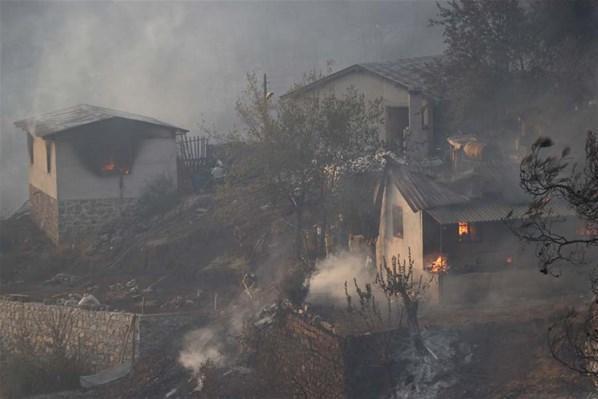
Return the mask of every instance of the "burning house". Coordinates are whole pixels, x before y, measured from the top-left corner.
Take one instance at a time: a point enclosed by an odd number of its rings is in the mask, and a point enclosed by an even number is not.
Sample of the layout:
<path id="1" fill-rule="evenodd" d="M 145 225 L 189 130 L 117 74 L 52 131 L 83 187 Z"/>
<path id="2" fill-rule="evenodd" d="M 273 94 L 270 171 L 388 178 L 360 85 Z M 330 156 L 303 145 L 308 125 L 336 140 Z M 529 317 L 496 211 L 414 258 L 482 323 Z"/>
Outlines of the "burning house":
<path id="1" fill-rule="evenodd" d="M 300 100 L 306 96 L 344 95 L 351 88 L 364 95 L 367 102 L 381 99 L 384 110 L 384 123 L 381 140 L 385 142 L 387 148 L 398 154 L 403 154 L 408 150 L 411 155 L 416 154 L 425 157 L 433 153 L 443 139 L 435 132 L 434 119 L 435 97 L 433 91 L 424 81 L 429 65 L 440 58 L 435 56 L 399 59 L 391 62 L 375 62 L 355 64 L 287 93 L 284 97 Z"/>
<path id="2" fill-rule="evenodd" d="M 89 231 L 119 214 L 139 197 L 147 183 L 161 176 L 165 176 L 177 184 L 177 157 L 176 136 L 188 130 L 145 116 L 84 104 L 15 122 L 16 126 L 24 130 L 27 134 L 29 161 L 29 197 L 33 218 L 42 230 L 55 242 Z"/>
<path id="3" fill-rule="evenodd" d="M 379 235 L 377 241 L 377 263 L 388 262 L 398 255 L 405 260 L 409 253 L 420 275 L 439 277 L 433 283 L 431 297 L 433 301 L 472 298 L 492 288 L 492 284 L 501 284 L 495 272 L 508 271 L 519 274 L 514 280 L 529 279 L 528 273 L 536 273 L 532 246 L 524 246 L 511 230 L 505 219 L 517 220 L 524 217 L 529 204 L 517 184 L 516 173 L 509 173 L 513 168 L 504 163 L 501 167 L 478 158 L 486 146 L 477 141 L 468 141 L 472 144 L 464 154 L 451 154 L 452 168 L 447 174 L 437 170 L 435 174 L 412 170 L 405 164 L 389 158 L 377 194 L 377 201 L 380 211 Z M 575 224 L 569 217 L 575 214 L 566 207 L 555 206 L 553 216 L 563 218 L 565 228 L 571 228 Z"/>

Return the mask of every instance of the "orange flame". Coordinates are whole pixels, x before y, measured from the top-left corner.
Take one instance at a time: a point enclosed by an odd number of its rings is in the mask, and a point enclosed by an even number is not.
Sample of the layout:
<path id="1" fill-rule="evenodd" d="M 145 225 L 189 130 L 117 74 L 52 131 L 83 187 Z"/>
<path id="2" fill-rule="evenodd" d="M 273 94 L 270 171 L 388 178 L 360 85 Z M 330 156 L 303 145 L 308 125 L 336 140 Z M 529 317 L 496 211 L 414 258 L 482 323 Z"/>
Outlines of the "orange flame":
<path id="1" fill-rule="evenodd" d="M 432 262 L 429 271 L 433 273 L 442 273 L 448 271 L 448 264 L 446 256 L 440 255 L 433 261 Z"/>
<path id="2" fill-rule="evenodd" d="M 102 171 L 105 172 L 113 172 L 116 168 L 116 164 L 112 161 L 110 161 L 102 165 Z"/>
<path id="3" fill-rule="evenodd" d="M 458 225 L 458 233 L 459 237 L 465 236 L 469 234 L 470 231 L 469 224 L 465 222 L 459 222 Z"/>

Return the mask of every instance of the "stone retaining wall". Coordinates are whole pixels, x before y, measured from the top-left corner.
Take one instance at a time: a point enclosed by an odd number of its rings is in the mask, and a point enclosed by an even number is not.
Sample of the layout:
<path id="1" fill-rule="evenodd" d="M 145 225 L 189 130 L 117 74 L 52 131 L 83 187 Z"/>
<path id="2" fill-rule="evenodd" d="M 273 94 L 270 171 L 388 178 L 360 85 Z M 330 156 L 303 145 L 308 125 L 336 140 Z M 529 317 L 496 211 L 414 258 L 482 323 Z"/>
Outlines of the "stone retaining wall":
<path id="1" fill-rule="evenodd" d="M 66 200 L 58 201 L 58 214 L 60 239 L 71 239 L 79 235 L 96 231 L 100 227 L 107 222 L 120 216 L 127 209 L 134 205 L 137 200 L 133 198 L 115 198 L 111 199 Z"/>
<path id="2" fill-rule="evenodd" d="M 197 314 L 193 313 L 142 315 L 130 313 L 86 310 L 72 307 L 0 300 L 0 356 L 10 353 L 15 353 L 28 348 L 36 354 L 42 356 L 57 346 L 66 347 L 67 353 L 79 355 L 91 372 L 107 369 L 131 360 L 135 360 L 158 348 L 172 337 L 174 333 L 191 324 L 197 318 Z"/>
<path id="3" fill-rule="evenodd" d="M 59 238 L 59 221 L 58 201 L 44 192 L 38 189 L 34 185 L 29 185 L 29 194 L 31 209 L 32 220 L 49 236 L 52 241 L 58 242 Z"/>
<path id="4" fill-rule="evenodd" d="M 36 354 L 41 356 L 55 348 L 64 347 L 69 354 L 79 356 L 91 371 L 97 371 L 115 366 L 133 358 L 135 345 L 136 315 L 128 313 L 83 310 L 78 308 L 0 300 L 0 331 L 1 349 L 11 353 L 29 349 Z"/>
<path id="5" fill-rule="evenodd" d="M 383 397 L 393 385 L 388 377 L 392 367 L 396 366 L 393 355 L 399 344 L 407 342 L 405 332 L 399 329 L 388 330 L 356 335 L 338 335 L 333 326 L 316 317 L 307 316 L 290 311 L 278 315 L 272 325 L 262 331 L 257 346 L 256 361 L 258 373 L 270 384 L 275 394 L 281 397 L 325 398 L 336 399 L 359 399 L 369 397 Z"/>

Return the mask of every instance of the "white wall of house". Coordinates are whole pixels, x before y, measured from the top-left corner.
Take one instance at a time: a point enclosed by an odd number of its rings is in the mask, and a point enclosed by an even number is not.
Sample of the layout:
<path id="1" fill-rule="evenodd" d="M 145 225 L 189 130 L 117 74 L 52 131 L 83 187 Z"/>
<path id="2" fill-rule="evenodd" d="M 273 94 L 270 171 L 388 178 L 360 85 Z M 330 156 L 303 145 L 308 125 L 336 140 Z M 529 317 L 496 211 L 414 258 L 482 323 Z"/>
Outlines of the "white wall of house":
<path id="1" fill-rule="evenodd" d="M 346 94 L 348 89 L 353 88 L 365 96 L 366 101 L 374 101 L 381 98 L 384 109 L 388 107 L 409 107 L 409 125 L 412 131 L 412 138 L 416 143 L 410 147 L 425 152 L 429 151 L 428 145 L 431 141 L 433 128 L 432 105 L 421 93 L 409 92 L 408 89 L 376 75 L 365 71 L 354 71 L 324 83 L 320 86 L 303 95 L 321 96 L 334 95 L 341 97 Z M 428 111 L 428 127 L 423 127 L 422 112 L 426 107 Z M 385 122 L 380 125 L 380 139 L 385 140 Z"/>
<path id="2" fill-rule="evenodd" d="M 399 190 L 398 190 L 394 184 L 386 186 L 382 201 L 379 233 L 376 247 L 377 265 L 381 265 L 384 257 L 390 267 L 392 257 L 399 255 L 401 260 L 407 260 L 410 252 L 411 258 L 414 262 L 414 276 L 416 279 L 423 275 L 423 281 L 430 283 L 427 293 L 427 298 L 429 302 L 436 303 L 439 299 L 438 278 L 432 279 L 433 275 L 424 270 L 423 235 L 423 226 L 422 211 L 413 212 Z M 394 235 L 393 217 L 392 211 L 395 206 L 401 207 L 403 216 L 403 237 L 398 237 Z"/>
<path id="3" fill-rule="evenodd" d="M 57 152 L 55 143 L 52 141 L 47 141 L 41 138 L 35 137 L 33 139 L 33 163 L 29 162 L 29 183 L 53 198 L 57 199 Z M 50 171 L 48 171 L 47 164 L 47 142 L 50 150 Z"/>
<path id="4" fill-rule="evenodd" d="M 119 176 L 99 176 L 95 174 L 82 164 L 77 155 L 71 142 L 66 141 L 57 141 L 58 153 L 58 190 L 59 200 L 85 199 L 120 198 L 121 194 Z M 148 183 L 160 176 L 164 175 L 170 178 L 176 186 L 177 178 L 176 142 L 172 135 L 167 134 L 162 137 L 152 137 L 141 140 L 137 155 L 132 166 L 131 172 L 123 177 L 122 198 L 135 198 L 139 197 Z"/>
<path id="5" fill-rule="evenodd" d="M 388 263 L 395 256 L 400 255 L 400 259 L 407 259 L 410 250 L 415 269 L 423 271 L 423 242 L 422 211 L 413 212 L 395 185 L 387 185 L 382 202 L 382 212 L 380 222 L 379 238 L 378 236 L 380 250 L 378 256 L 386 258 Z M 393 207 L 398 206 L 402 209 L 403 219 L 403 237 L 398 237 L 394 235 L 393 216 Z M 378 264 L 380 264 L 382 259 L 380 258 Z"/>

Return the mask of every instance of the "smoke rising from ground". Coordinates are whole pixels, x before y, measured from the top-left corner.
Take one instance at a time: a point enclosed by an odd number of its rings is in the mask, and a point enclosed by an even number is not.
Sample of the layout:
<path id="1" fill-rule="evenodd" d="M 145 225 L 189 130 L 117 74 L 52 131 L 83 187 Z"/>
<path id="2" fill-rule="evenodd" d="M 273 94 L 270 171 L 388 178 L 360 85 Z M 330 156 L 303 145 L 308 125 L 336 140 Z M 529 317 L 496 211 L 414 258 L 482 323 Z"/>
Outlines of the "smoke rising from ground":
<path id="1" fill-rule="evenodd" d="M 227 130 L 235 124 L 234 104 L 245 85 L 245 76 L 247 72 L 268 73 L 270 89 L 277 95 L 282 94 L 305 73 L 313 69 L 324 70 L 328 60 L 335 60 L 334 69 L 340 69 L 353 63 L 439 53 L 443 46 L 439 31 L 427 27 L 427 21 L 437 11 L 434 1 L 341 3 L 291 2 L 228 3 L 188 2 L 35 2 L 7 2 L 0 2 L 1 61 L 0 66 L 0 215 L 5 215 L 25 201 L 27 160 L 24 134 L 13 126 L 14 120 L 80 103 L 87 103 L 145 114 L 188 128 L 196 134 L 203 120 L 221 130 Z"/>
<path id="2" fill-rule="evenodd" d="M 349 252 L 342 252 L 342 253 L 329 256 L 316 264 L 316 270 L 312 276 L 309 283 L 309 290 L 307 302 L 318 304 L 327 304 L 342 305 L 346 304 L 345 281 L 349 284 L 350 292 L 354 291 L 354 279 L 356 279 L 359 286 L 363 288 L 368 283 L 372 283 L 375 279 L 375 268 L 371 259 L 368 261 L 365 255 Z"/>

